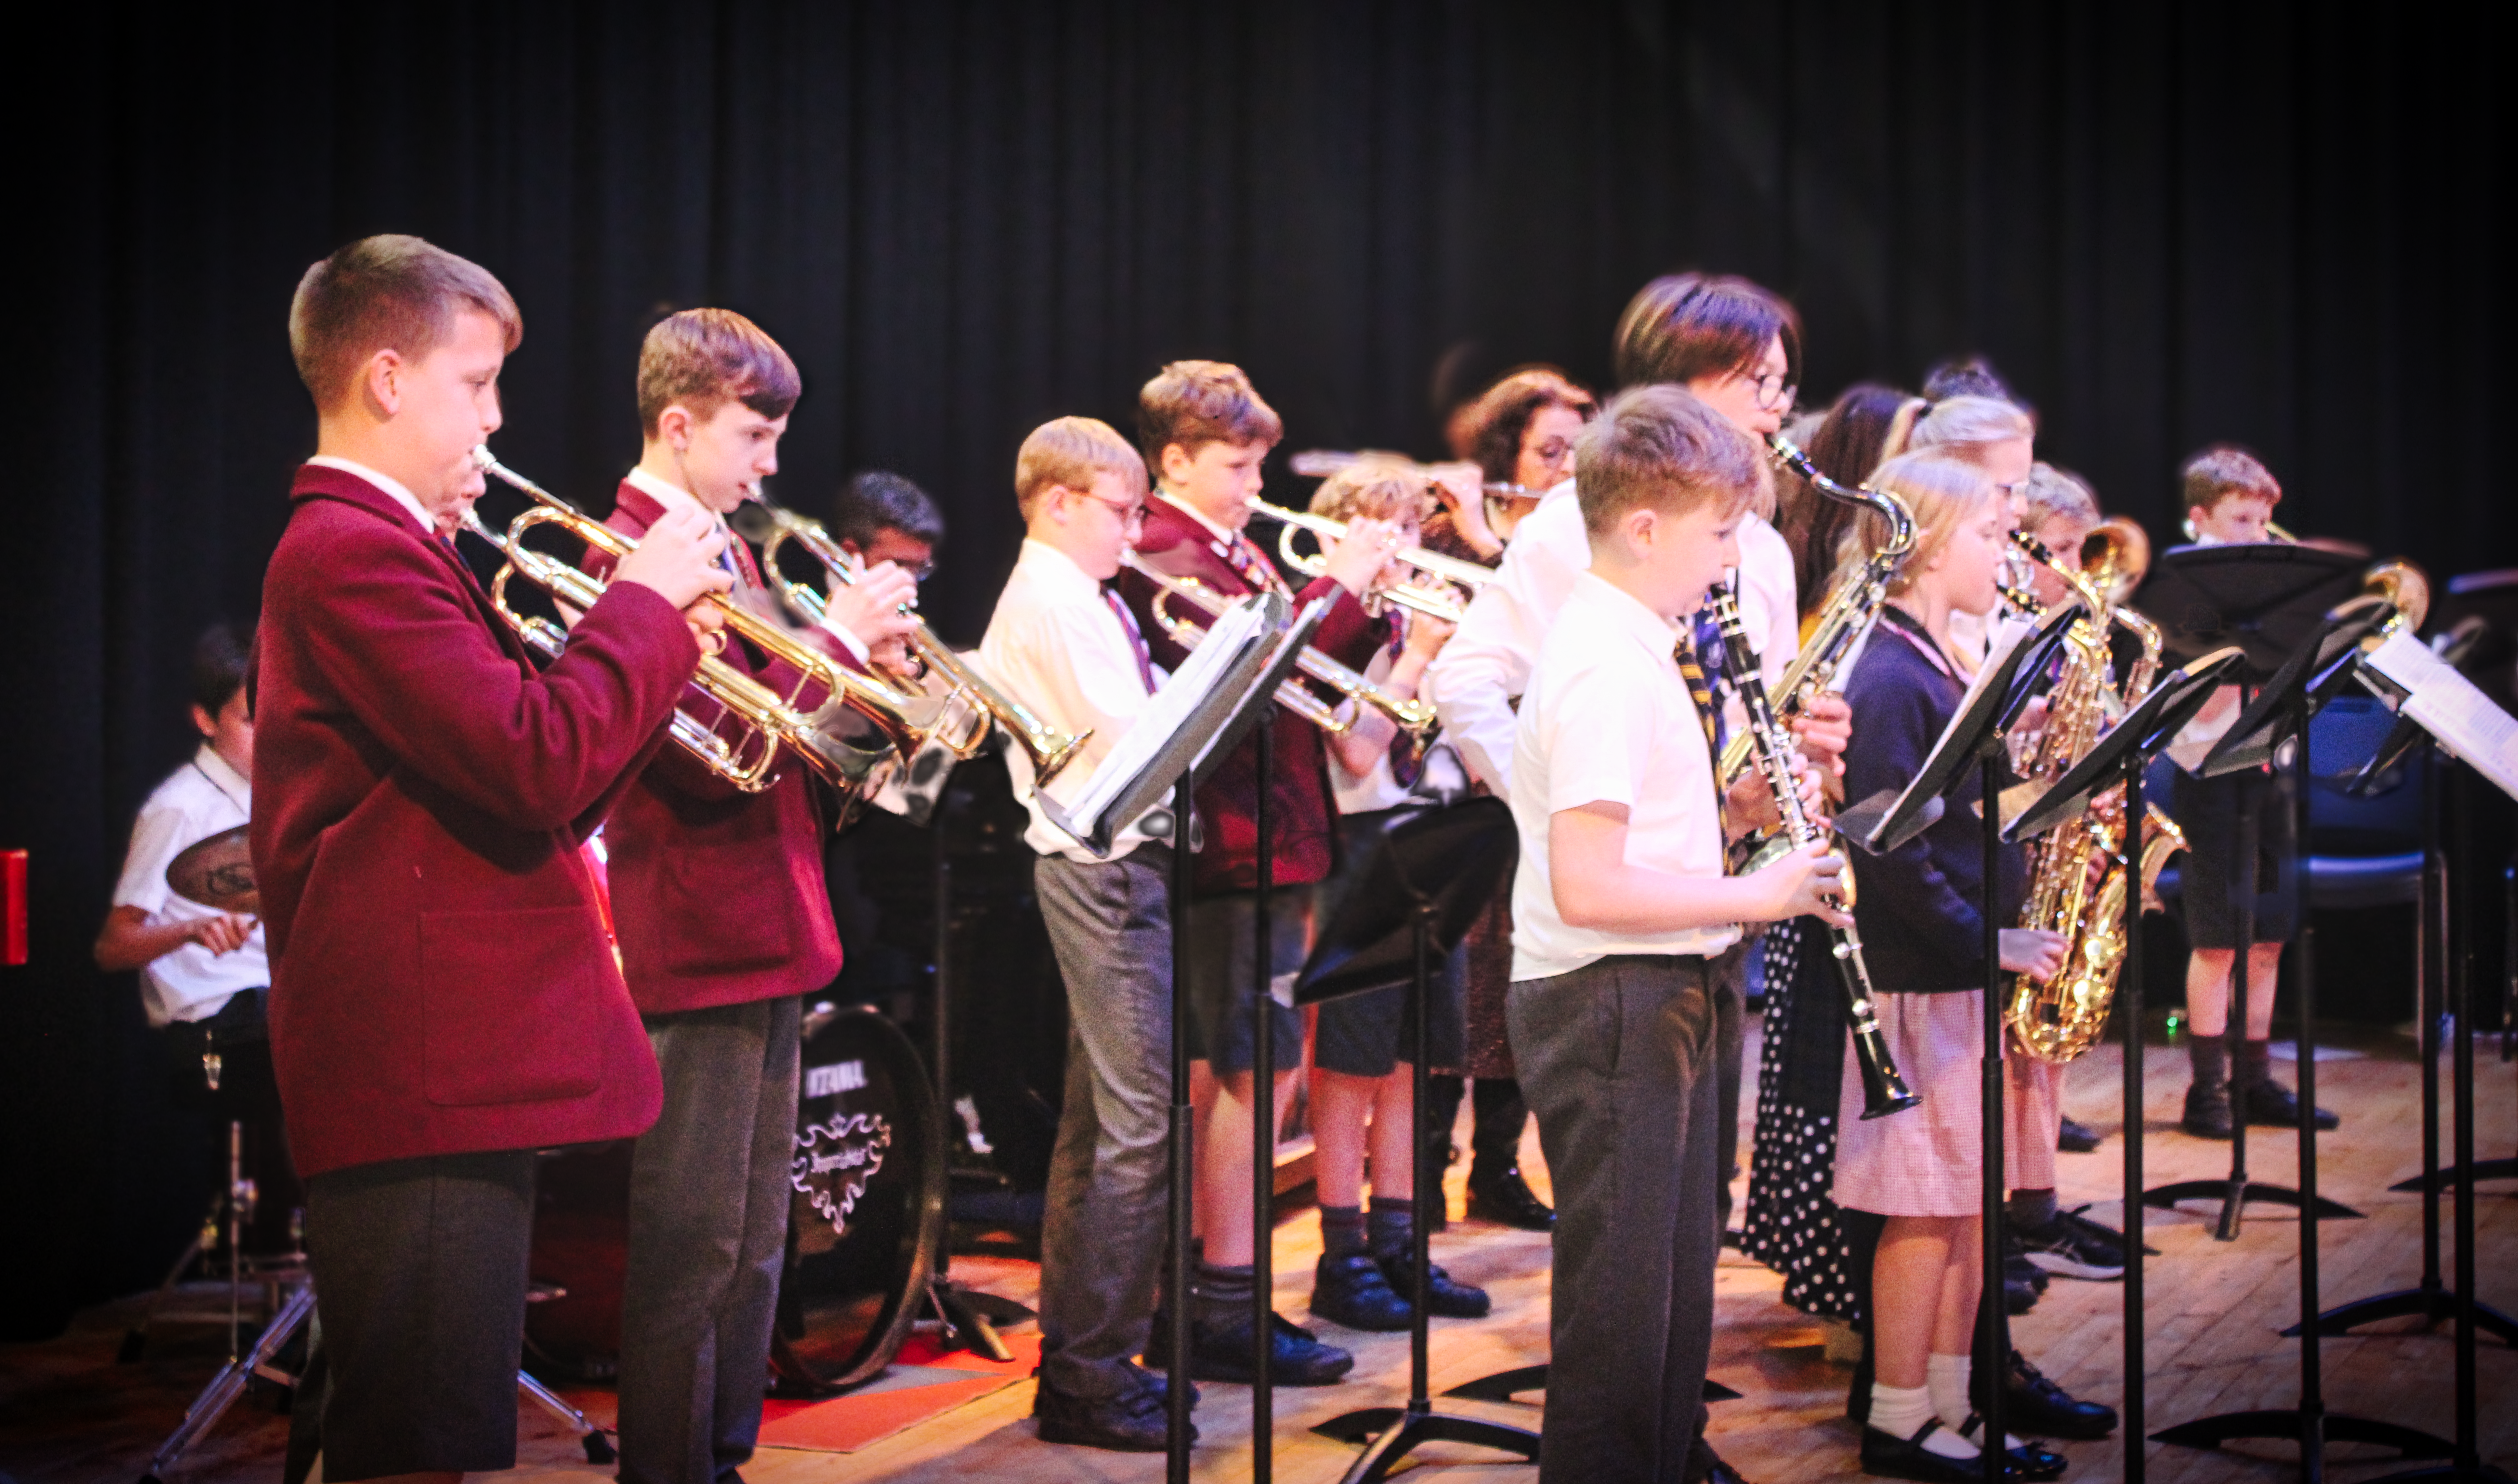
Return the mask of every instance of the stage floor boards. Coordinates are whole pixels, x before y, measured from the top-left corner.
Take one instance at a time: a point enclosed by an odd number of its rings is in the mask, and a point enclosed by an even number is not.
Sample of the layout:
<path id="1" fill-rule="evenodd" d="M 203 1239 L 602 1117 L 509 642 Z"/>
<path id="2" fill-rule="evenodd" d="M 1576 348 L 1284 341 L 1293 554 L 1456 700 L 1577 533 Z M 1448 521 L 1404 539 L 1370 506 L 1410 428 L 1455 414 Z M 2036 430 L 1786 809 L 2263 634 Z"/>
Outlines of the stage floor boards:
<path id="1" fill-rule="evenodd" d="M 2236 1244 L 2213 1241 L 2210 1206 L 2148 1213 L 2150 1428 L 2208 1414 L 2297 1402 L 2297 1343 L 2274 1332 L 2297 1319 L 2297 1221 L 2282 1209 L 2253 1205 Z M 93 1309 L 58 1341 L 0 1349 L 0 1472 L 17 1481 L 132 1479 L 224 1355 L 220 1342 L 169 1344 L 135 1368 L 110 1363 L 133 1303 Z M 1746 1395 L 1713 1409 L 1716 1448 L 1750 1479 L 1768 1484 L 1855 1476 L 1856 1429 L 1842 1417 L 1849 1367 L 1827 1360 L 1816 1324 L 1778 1302 L 1780 1280 L 1751 1260 L 1724 1254 L 1713 1375 Z M 2343 1129 L 2321 1140 L 2323 1192 L 2367 1214 L 2323 1225 L 2323 1288 L 2328 1304 L 2412 1284 L 2421 1270 L 2421 1199 L 2384 1189 L 2420 1169 L 2418 1065 L 2404 1036 L 2336 1029 L 2330 1043 L 2362 1055 L 2319 1063 L 2320 1100 L 2343 1115 Z M 988 1480 L 1073 1484 L 1160 1479 L 1162 1459 L 1041 1445 L 1031 1436 L 1027 1379 L 848 1455 L 766 1449 L 743 1471 L 752 1484 Z M 1491 1288 L 1497 1313 L 1484 1323 L 1438 1322 L 1432 1342 L 1435 1390 L 1546 1357 L 1546 1241 L 1541 1236 L 1458 1223 L 1435 1240 L 1436 1257 L 1459 1278 Z M 2453 1425 L 2450 1331 L 2389 1331 L 2324 1341 L 2328 1406 L 2451 1435 Z M 1405 1401 L 1408 1338 L 1324 1331 L 1360 1357 L 1347 1384 L 1276 1393 L 1276 1477 L 1293 1484 L 1338 1479 L 1356 1454 L 1308 1430 L 1345 1410 Z M 2072 1392 L 2112 1403 L 2120 1399 L 2120 1286 L 2059 1281 L 2015 1332 L 2025 1350 Z M 2072 1067 L 2065 1108 L 2109 1136 L 2097 1154 L 2062 1157 L 2063 1200 L 2113 1225 L 2119 1218 L 2120 1058 L 2108 1045 Z M 2147 1149 L 2150 1183 L 2226 1174 L 2229 1150 L 2175 1131 L 2186 1076 L 2183 1049 L 2156 1044 L 2148 1052 Z M 245 1403 L 169 1483 L 276 1480 L 286 1421 Z M 2478 1261 L 2484 1299 L 2518 1312 L 2518 1187 L 2499 1182 L 2480 1188 Z M 2218 1455 L 2148 1444 L 2150 1477 L 2161 1482 L 2295 1478 L 2295 1448 L 2268 1443 Z M 1198 1478 L 1235 1482 L 1250 1477 L 1248 1390 L 1208 1384 L 1199 1413 Z M 2484 1457 L 2518 1470 L 2518 1354 L 2484 1340 L 2480 1368 Z M 2518 1148 L 2518 1090 L 2490 1044 L 2478 1047 L 2478 1155 L 2487 1158 Z M 593 1482 L 613 1472 L 586 1465 L 573 1441 L 538 1413 L 522 1418 L 518 1479 Z M 1281 1220 L 1274 1245 L 1280 1309 L 1303 1320 L 1318 1229 L 1307 1206 Z M 1536 1471 L 1469 1449 L 1429 1450 L 1411 1479 L 1509 1484 Z M 2296 1184 L 2296 1138 L 2283 1130 L 2253 1130 L 2249 1165 L 2260 1180 Z M 1036 1290 L 1036 1268 L 960 1259 L 956 1277 L 1027 1302 Z M 2076 1479 L 2119 1476 L 2119 1443 L 2062 1444 Z M 2333 1477 L 2348 1483 L 2392 1473 L 2393 1456 L 2339 1446 L 2329 1453 Z M 1535 1424 L 1536 1407 L 1445 1403 L 1472 1415 Z M 608 1418 L 608 1391 L 575 1395 Z M 1449 1180 L 1455 1211 L 1464 1172 Z M 1527 1159 L 1541 1183 L 1534 1137 Z"/>

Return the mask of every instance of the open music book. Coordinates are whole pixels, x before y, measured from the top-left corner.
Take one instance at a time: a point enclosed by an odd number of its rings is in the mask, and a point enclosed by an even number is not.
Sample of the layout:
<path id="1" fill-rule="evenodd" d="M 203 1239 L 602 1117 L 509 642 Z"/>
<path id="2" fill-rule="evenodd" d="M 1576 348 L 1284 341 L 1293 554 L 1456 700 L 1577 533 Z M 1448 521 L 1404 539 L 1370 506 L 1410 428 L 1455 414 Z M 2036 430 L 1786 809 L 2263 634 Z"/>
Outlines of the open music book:
<path id="1" fill-rule="evenodd" d="M 2456 670 L 2409 633 L 2397 633 L 2365 658 L 2362 664 L 2404 694 L 2397 710 L 2420 724 L 2450 751 L 2513 797 L 2518 797 L 2518 723 Z"/>
<path id="2" fill-rule="evenodd" d="M 1120 830 L 1165 801 L 1185 771 L 1200 782 L 1269 711 L 1277 688 L 1293 673 L 1302 650 L 1330 607 L 1327 599 L 1316 599 L 1297 614 L 1282 594 L 1259 593 L 1243 598 L 1216 620 L 1180 669 L 1158 687 L 1149 705 L 1072 801 L 1063 805 L 1045 790 L 1036 795 L 1044 816 L 1095 853 L 1106 857 Z"/>

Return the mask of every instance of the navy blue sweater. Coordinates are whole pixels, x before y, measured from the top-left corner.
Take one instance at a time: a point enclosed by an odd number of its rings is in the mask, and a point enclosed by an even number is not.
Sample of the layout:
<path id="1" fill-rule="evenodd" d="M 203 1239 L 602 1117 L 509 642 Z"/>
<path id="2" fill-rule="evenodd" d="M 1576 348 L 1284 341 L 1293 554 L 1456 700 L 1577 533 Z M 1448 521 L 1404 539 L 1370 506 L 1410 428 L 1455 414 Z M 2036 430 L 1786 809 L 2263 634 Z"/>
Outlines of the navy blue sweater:
<path id="1" fill-rule="evenodd" d="M 1942 817 L 1904 847 L 1877 857 L 1854 848 L 1851 857 L 1857 879 L 1856 919 L 1875 987 L 1884 992 L 1949 992 L 1982 986 L 1982 848 L 1979 769 L 1971 764 L 1948 796 Z M 1862 801 L 1883 790 L 1902 790 L 1918 771 L 1963 698 L 1964 686 L 1907 641 L 1908 634 L 1929 648 L 1932 642 L 1915 621 L 1892 606 L 1865 646 L 1844 689 L 1851 710 L 1852 743 L 1845 756 L 1845 798 Z M 2022 847 L 2000 847 L 1999 922 L 2014 926 L 2026 894 L 2026 863 Z"/>

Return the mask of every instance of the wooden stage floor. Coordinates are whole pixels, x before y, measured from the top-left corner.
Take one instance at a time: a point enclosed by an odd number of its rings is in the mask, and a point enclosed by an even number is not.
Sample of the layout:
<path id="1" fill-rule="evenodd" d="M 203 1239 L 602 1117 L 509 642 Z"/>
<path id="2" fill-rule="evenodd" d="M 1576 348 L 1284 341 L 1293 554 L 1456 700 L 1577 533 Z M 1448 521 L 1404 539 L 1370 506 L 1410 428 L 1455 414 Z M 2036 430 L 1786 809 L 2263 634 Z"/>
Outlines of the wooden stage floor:
<path id="1" fill-rule="evenodd" d="M 2296 1403 L 2297 1343 L 2274 1332 L 2297 1318 L 2296 1222 L 2286 1211 L 2255 1205 L 2236 1244 L 2214 1242 L 2206 1206 L 2149 1213 L 2149 1406 L 2152 1429 L 2210 1413 Z M 136 1368 L 111 1365 L 128 1303 L 92 1310 L 58 1341 L 0 1349 L 0 1481 L 133 1479 L 217 1364 L 222 1345 L 167 1346 Z M 1715 1445 L 1748 1478 L 1767 1484 L 1855 1476 L 1856 1430 L 1842 1415 L 1849 1367 L 1827 1359 L 1817 1326 L 1778 1302 L 1779 1279 L 1752 1261 L 1725 1253 L 1713 1374 L 1746 1395 L 1714 1409 Z M 2320 1061 L 2320 1099 L 2343 1115 L 2341 1132 L 2321 1141 L 2323 1190 L 2367 1215 L 2323 1226 L 2323 1288 L 2328 1303 L 2412 1284 L 2420 1270 L 2420 1198 L 2385 1187 L 2419 1171 L 2418 1065 L 2406 1036 L 2337 1029 L 2329 1039 L 2347 1059 Z M 766 1449 L 743 1472 L 753 1484 L 1000 1480 L 1081 1484 L 1160 1479 L 1162 1459 L 1047 1446 L 1032 1437 L 1027 1379 L 849 1455 Z M 1437 1323 L 1432 1349 L 1436 1389 L 1545 1357 L 1547 1241 L 1539 1236 L 1460 1223 L 1435 1240 L 1438 1261 L 1496 1296 L 1489 1321 Z M 2453 1432 L 2451 1332 L 2395 1323 L 2382 1332 L 2325 1341 L 2328 1405 L 2447 1434 Z M 1356 1454 L 1308 1430 L 1342 1411 L 1405 1400 L 1407 1338 L 1324 1330 L 1360 1356 L 1356 1373 L 1340 1387 L 1277 1392 L 1276 1477 L 1296 1484 L 1338 1479 Z M 2111 1403 L 2120 1397 L 2120 1287 L 2057 1280 L 2037 1309 L 2015 1326 L 2021 1346 L 2072 1392 Z M 2065 1107 L 2110 1136 L 2096 1155 L 2063 1156 L 2063 1200 L 2113 1225 L 2119 1218 L 2120 1056 L 2108 1045 L 2073 1066 Z M 2186 1077 L 2182 1049 L 2152 1045 L 2146 1122 L 2151 1182 L 2224 1174 L 2228 1147 L 2186 1138 L 2175 1126 Z M 246 1403 L 169 1482 L 275 1481 L 286 1421 Z M 1198 1417 L 1197 1477 L 1227 1482 L 1250 1477 L 1248 1391 L 1209 1384 Z M 2497 1183 L 2481 1188 L 2478 1262 L 2485 1300 L 2518 1312 L 2518 1189 Z M 2221 1455 L 2149 1445 L 2150 1477 L 2161 1482 L 2295 1478 L 2295 1448 L 2266 1444 Z M 2485 1456 L 2518 1472 L 2518 1354 L 2485 1340 L 2479 1357 Z M 2518 1085 L 2485 1046 L 2478 1046 L 2478 1150 L 2485 1158 L 2518 1149 Z M 538 1414 L 522 1419 L 518 1479 L 592 1482 L 613 1472 L 586 1465 L 573 1441 Z M 1280 1309 L 1303 1320 L 1318 1229 L 1307 1206 L 1281 1221 L 1275 1246 Z M 1429 1450 L 1411 1479 L 1510 1484 L 1536 1471 L 1469 1449 Z M 956 1277 L 1027 1302 L 1037 1288 L 1034 1267 L 958 1259 Z M 2264 1180 L 2296 1183 L 2296 1139 L 2286 1131 L 2255 1130 L 2249 1163 Z M 2063 1444 L 2076 1479 L 2117 1478 L 2120 1443 Z M 2348 1483 L 2391 1473 L 2392 1456 L 2339 1446 L 2330 1453 L 2333 1477 Z M 1535 1424 L 1537 1407 L 1449 1403 L 1475 1414 Z M 577 1400 L 608 1417 L 610 1394 L 586 1391 Z M 1462 1171 L 1454 1170 L 1450 1196 L 1458 1210 Z"/>

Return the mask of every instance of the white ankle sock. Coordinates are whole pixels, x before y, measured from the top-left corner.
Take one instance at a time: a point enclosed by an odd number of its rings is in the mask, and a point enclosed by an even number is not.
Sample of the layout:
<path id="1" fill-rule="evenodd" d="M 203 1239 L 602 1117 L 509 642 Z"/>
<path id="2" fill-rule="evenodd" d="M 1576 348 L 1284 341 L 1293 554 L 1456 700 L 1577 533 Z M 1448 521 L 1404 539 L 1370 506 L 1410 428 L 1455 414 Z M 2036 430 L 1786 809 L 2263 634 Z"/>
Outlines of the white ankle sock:
<path id="1" fill-rule="evenodd" d="M 1930 1386 L 1903 1388 L 1888 1386 L 1875 1379 L 1872 1385 L 1867 1425 L 1900 1439 L 1909 1439 L 1935 1417 Z M 1925 1436 L 1922 1447 L 1938 1456 L 1956 1459 L 1977 1458 L 1978 1450 L 1945 1425 Z"/>
<path id="2" fill-rule="evenodd" d="M 1977 1412 L 1971 1397 L 1972 1356 L 1932 1354 L 1928 1359 L 1928 1388 L 1933 1412 L 1948 1429 L 1960 1430 L 1970 1415 Z M 2022 1447 L 2022 1439 L 2006 1431 L 2007 1448 Z M 1976 1433 L 1983 1432 L 1980 1421 Z"/>

